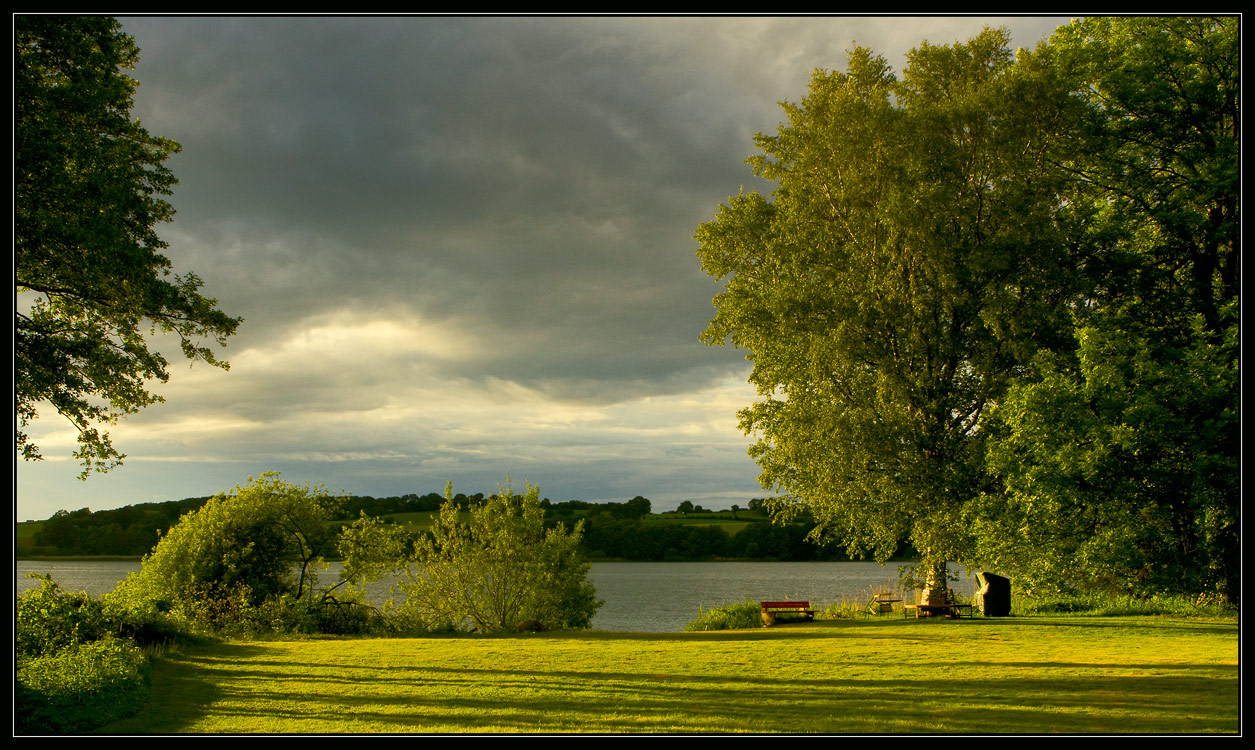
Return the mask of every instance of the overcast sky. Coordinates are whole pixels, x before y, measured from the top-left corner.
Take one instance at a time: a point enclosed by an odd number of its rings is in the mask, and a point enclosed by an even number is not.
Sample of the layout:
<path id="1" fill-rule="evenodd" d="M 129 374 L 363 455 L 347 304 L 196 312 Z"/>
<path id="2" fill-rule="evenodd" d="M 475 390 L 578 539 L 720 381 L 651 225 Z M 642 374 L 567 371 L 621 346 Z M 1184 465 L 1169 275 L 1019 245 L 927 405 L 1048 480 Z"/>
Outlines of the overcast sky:
<path id="1" fill-rule="evenodd" d="M 528 480 L 554 501 L 650 498 L 656 511 L 685 500 L 717 509 L 764 495 L 735 414 L 754 400 L 743 352 L 700 344 L 719 285 L 700 270 L 693 233 L 728 197 L 742 190 L 771 191 L 745 165 L 756 132 L 773 132 L 783 118 L 778 102 L 803 98 L 813 68 L 842 69 L 854 44 L 870 47 L 900 70 L 905 52 L 925 39 L 937 45 L 967 39 L 986 25 L 1008 27 L 1017 46 L 1033 46 L 1066 18 L 486 18 L 370 17 L 123 18 L 141 50 L 134 113 L 151 133 L 178 140 L 183 150 L 168 162 L 177 177 L 175 221 L 160 228 L 177 272 L 195 271 L 226 313 L 246 319 L 224 352 L 229 373 L 171 356 L 171 381 L 154 389 L 167 399 L 112 428 L 113 443 L 128 455 L 123 466 L 80 483 L 69 423 L 47 410 L 30 433 L 47 460 L 16 463 L 17 519 L 45 519 L 58 509 L 107 508 L 217 493 L 270 469 L 292 481 L 376 496 L 437 491 L 492 492 L 509 474 L 518 488 Z"/>

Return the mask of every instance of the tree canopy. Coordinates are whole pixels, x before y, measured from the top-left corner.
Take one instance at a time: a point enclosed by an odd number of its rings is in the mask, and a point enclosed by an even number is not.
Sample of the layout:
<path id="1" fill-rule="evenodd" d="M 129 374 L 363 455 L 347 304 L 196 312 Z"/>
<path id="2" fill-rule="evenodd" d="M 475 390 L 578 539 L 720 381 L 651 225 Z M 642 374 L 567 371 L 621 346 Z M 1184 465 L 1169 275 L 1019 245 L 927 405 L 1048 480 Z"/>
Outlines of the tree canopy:
<path id="1" fill-rule="evenodd" d="M 325 488 L 287 484 L 276 472 L 268 472 L 229 493 L 220 494 L 181 518 L 144 559 L 141 571 L 125 580 L 118 590 L 121 600 L 153 600 L 182 611 L 188 618 L 223 625 L 265 603 L 285 598 L 312 601 L 323 556 L 333 550 L 341 528 L 331 523 L 341 516 L 343 497 L 328 493 Z"/>
<path id="2" fill-rule="evenodd" d="M 16 450 L 29 461 L 42 456 L 25 431 L 47 403 L 77 427 L 82 476 L 114 467 L 124 457 L 98 427 L 163 399 L 147 390 L 147 380 L 168 380 L 167 359 L 146 340 L 144 328 L 178 336 L 184 356 L 224 368 L 229 365 L 200 342 L 207 337 L 222 346 L 241 321 L 218 310 L 217 301 L 200 295 L 201 281 L 194 273 L 175 274 L 156 227 L 175 213 L 166 199 L 176 181 L 165 161 L 180 148 L 175 141 L 151 135 L 129 116 L 136 82 L 123 71 L 135 66 L 140 51 L 114 18 L 101 17 L 20 16 L 15 19 L 14 98 L 15 277 L 17 297 L 15 352 Z"/>
<path id="3" fill-rule="evenodd" d="M 756 193 L 734 197 L 696 232 L 704 270 L 726 282 L 704 340 L 746 348 L 761 401 L 740 413 L 766 486 L 787 493 L 782 503 L 813 512 L 821 536 L 884 560 L 905 538 L 931 562 L 949 559 L 1026 569 L 1035 556 L 1039 579 L 1061 575 L 1066 586 L 1108 580 L 1111 564 L 1131 572 L 1173 547 L 1178 561 L 1205 536 L 1215 550 L 1236 541 L 1236 452 L 1237 370 L 1237 74 L 1236 19 L 1090 19 L 1064 28 L 1035 51 L 1010 52 L 1006 33 L 989 29 L 965 43 L 918 46 L 899 77 L 869 49 L 855 49 L 844 73 L 817 71 L 801 104 L 784 104 L 789 121 L 774 135 L 759 135 L 754 171 L 779 185 L 769 198 Z M 1079 495 L 1047 491 L 1071 480 L 1087 450 L 1090 471 L 1105 478 Z M 1071 552 L 1091 542 L 1105 553 L 1075 562 Z M 1224 567 L 1196 556 L 1175 567 Z M 1204 426 L 1205 446 L 1189 448 L 1191 431 Z M 1105 430 L 1100 441 L 1086 419 Z"/>
<path id="4" fill-rule="evenodd" d="M 851 52 L 847 74 L 817 71 L 801 105 L 784 105 L 790 121 L 776 135 L 757 138 L 763 154 L 750 160 L 757 174 L 780 184 L 770 200 L 758 194 L 737 196 L 696 233 L 705 270 L 728 281 L 705 339 L 747 348 L 762 401 L 741 413 L 743 428 L 762 436 L 751 452 L 763 467 L 763 485 L 788 492 L 852 550 L 887 558 L 904 538 L 940 560 L 956 558 L 965 542 L 956 511 L 986 485 L 981 428 L 989 406 L 1000 397 L 1028 352 L 1059 337 L 1062 323 L 1059 303 L 1069 284 L 1063 262 L 1074 228 L 1056 198 L 1065 187 L 1044 162 L 1067 119 L 1066 103 L 1042 95 L 1015 74 L 1004 33 L 990 30 L 966 44 L 915 49 L 901 80 L 866 48 Z"/>
<path id="5" fill-rule="evenodd" d="M 1237 600 L 1239 592 L 1240 408 L 1239 38 L 1237 18 L 1089 18 L 1061 29 L 1037 55 L 1068 78 L 1073 97 L 1081 106 L 1082 143 L 1063 164 L 1085 190 L 1078 198 L 1094 208 L 1093 234 L 1102 234 L 1103 253 L 1082 270 L 1091 282 L 1084 303 L 1073 310 L 1072 346 L 1037 359 L 1032 377 L 1017 383 L 1000 410 L 989 459 L 1006 488 L 972 509 L 983 558 L 1018 569 L 1031 583 L 1048 588 L 1089 580 L 1124 589 L 1182 591 Z"/>

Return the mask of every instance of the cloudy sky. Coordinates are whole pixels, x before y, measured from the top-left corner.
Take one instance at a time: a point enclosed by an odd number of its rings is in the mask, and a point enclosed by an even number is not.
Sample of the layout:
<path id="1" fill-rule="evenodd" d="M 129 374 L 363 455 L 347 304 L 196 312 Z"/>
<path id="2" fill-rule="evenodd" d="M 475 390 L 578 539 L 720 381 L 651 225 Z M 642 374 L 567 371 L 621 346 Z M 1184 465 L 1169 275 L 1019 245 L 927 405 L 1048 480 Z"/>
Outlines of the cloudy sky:
<path id="1" fill-rule="evenodd" d="M 161 229 L 177 272 L 195 271 L 226 313 L 246 319 L 224 352 L 230 372 L 171 358 L 171 381 L 154 389 L 167 399 L 110 430 L 127 459 L 122 467 L 80 483 L 67 422 L 47 412 L 31 432 L 47 460 L 16 465 L 16 518 L 45 519 L 58 509 L 105 508 L 213 494 L 272 469 L 291 481 L 376 496 L 437 491 L 490 492 L 509 474 L 517 486 L 528 480 L 554 501 L 650 498 L 657 511 L 687 500 L 717 508 L 765 495 L 734 414 L 754 399 L 743 352 L 700 344 L 719 284 L 701 271 L 692 234 L 731 194 L 771 190 L 745 167 L 755 133 L 774 131 L 782 118 L 778 102 L 803 97 L 813 68 L 841 69 L 854 44 L 870 47 L 900 70 L 905 52 L 925 39 L 938 44 L 967 39 L 986 25 L 1008 27 L 1017 46 L 1033 46 L 1065 18 L 493 18 L 375 17 L 261 18 L 130 17 L 122 22 L 142 50 L 134 112 L 151 133 L 176 139 L 184 150 L 168 162 L 180 181 L 172 201 L 179 214 Z"/>

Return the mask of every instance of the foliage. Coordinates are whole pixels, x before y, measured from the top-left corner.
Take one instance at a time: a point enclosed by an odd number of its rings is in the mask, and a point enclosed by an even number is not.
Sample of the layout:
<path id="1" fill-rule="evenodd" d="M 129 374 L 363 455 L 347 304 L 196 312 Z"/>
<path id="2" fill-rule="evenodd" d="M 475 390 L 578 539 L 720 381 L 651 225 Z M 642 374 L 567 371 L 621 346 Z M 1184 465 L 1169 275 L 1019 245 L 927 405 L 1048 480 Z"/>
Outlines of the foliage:
<path id="1" fill-rule="evenodd" d="M 844 549 L 832 544 L 822 548 L 806 538 L 815 523 L 803 515 L 784 525 L 768 524 L 762 498 L 749 501 L 756 511 L 692 514 L 649 514 L 650 500 L 639 496 L 625 503 L 595 503 L 576 501 L 544 504 L 546 527 L 563 520 L 569 528 L 576 520 L 584 519 L 583 549 L 588 557 L 659 561 L 694 561 L 718 559 L 830 560 L 847 559 Z M 143 503 L 116 509 L 60 511 L 43 523 L 19 524 L 18 556 L 121 555 L 140 557 L 148 553 L 181 516 L 206 504 L 208 497 L 158 503 Z M 385 523 L 402 537 L 427 529 L 430 511 L 439 512 L 440 493 L 388 497 L 352 496 L 342 497 L 344 517 L 365 517 L 353 523 Z M 394 551 L 375 557 L 385 570 L 408 555 Z M 349 559 L 338 541 L 326 559 Z M 915 555 L 906 546 L 895 553 L 895 557 Z M 360 584 L 360 580 L 338 582 L 333 588 Z M 340 540 L 352 535 L 352 526 L 342 528 Z M 24 543 L 22 532 L 34 535 L 34 544 Z M 347 567 L 344 576 L 355 578 Z"/>
<path id="2" fill-rule="evenodd" d="M 148 660 L 134 640 L 115 636 L 118 626 L 107 614 L 101 601 L 86 594 L 65 592 L 48 576 L 33 576 L 42 580 L 39 588 L 27 591 L 16 599 L 15 636 L 15 721 L 18 732 L 73 732 L 89 729 L 134 713 L 147 697 Z"/>
<path id="3" fill-rule="evenodd" d="M 815 619 L 820 621 L 829 620 L 848 620 L 866 616 L 868 612 L 866 603 L 851 602 L 843 599 L 839 602 L 835 602 L 815 613 Z"/>
<path id="4" fill-rule="evenodd" d="M 15 679 L 15 723 L 18 733 L 71 733 L 89 730 L 133 714 L 143 706 L 149 695 L 147 679 L 150 667 L 147 657 L 134 643 L 124 639 L 107 637 L 96 641 L 76 643 L 50 653 L 17 658 Z"/>
<path id="5" fill-rule="evenodd" d="M 1033 51 L 1009 52 L 1004 34 L 988 30 L 964 44 L 917 47 L 900 78 L 868 50 L 854 50 L 846 74 L 817 72 L 801 105 L 784 105 L 790 120 L 775 136 L 758 136 L 761 155 L 749 160 L 758 175 L 779 183 L 770 199 L 757 194 L 735 196 L 697 234 L 704 269 L 727 282 L 705 340 L 747 348 L 761 401 L 740 414 L 765 485 L 787 492 L 777 506 L 811 511 L 818 525 L 814 536 L 884 560 L 903 539 L 923 554 L 925 578 L 940 581 L 947 558 L 1004 570 L 1041 589 L 1200 593 L 1237 600 L 1240 589 L 1240 425 L 1239 18 L 1130 17 L 1078 19 Z"/>
<path id="6" fill-rule="evenodd" d="M 15 654 L 29 656 L 54 652 L 74 644 L 98 640 L 110 630 L 101 601 L 83 592 L 73 593 L 64 591 L 48 576 L 32 575 L 41 581 L 39 588 L 28 590 L 16 598 L 15 627 Z"/>
<path id="7" fill-rule="evenodd" d="M 998 411 L 988 463 L 1006 486 L 971 509 L 985 559 L 1014 570 L 1039 590 L 1101 589 L 1112 592 L 1212 594 L 1237 601 L 1240 590 L 1239 505 L 1240 501 L 1239 136 L 1239 24 L 1237 18 L 1148 18 L 1089 18 L 1060 29 L 1039 55 L 1054 69 L 1067 73 L 1074 100 L 1082 103 L 1086 138 L 1067 164 L 1087 190 L 1077 199 L 1094 205 L 1091 232 L 1103 239 L 1103 251 L 1085 266 L 1090 292 L 1075 310 L 1071 347 L 1034 360 L 1033 378 L 1016 386 Z"/>
<path id="8" fill-rule="evenodd" d="M 757 175 L 779 183 L 770 200 L 756 193 L 733 198 L 696 232 L 704 270 L 726 282 L 704 340 L 747 349 L 761 401 L 740 413 L 743 430 L 761 437 L 751 451 L 762 469 L 761 483 L 788 494 L 777 504 L 805 508 L 819 524 L 814 537 L 884 561 L 906 540 L 932 560 L 956 559 L 966 552 L 968 540 L 957 511 L 991 481 L 983 464 L 983 427 L 988 407 L 1002 396 L 1017 370 L 1037 347 L 1053 345 L 1066 325 L 1062 305 L 1071 284 L 1063 249 L 1074 244 L 1075 222 L 1059 205 L 1069 186 L 1048 162 L 1069 127 L 1068 108 L 1044 83 L 1018 76 L 1003 32 L 988 30 L 966 43 L 945 47 L 924 44 L 910 53 L 902 79 L 895 77 L 884 60 L 861 48 L 851 53 L 847 73 L 816 72 L 804 102 L 784 105 L 790 122 L 774 136 L 757 136 L 762 154 L 749 160 Z"/>
<path id="9" fill-rule="evenodd" d="M 109 555 L 141 557 L 151 551 L 162 535 L 186 513 L 202 506 L 209 498 L 202 497 L 157 503 L 144 503 L 95 512 L 86 507 L 73 511 L 60 510 L 40 524 L 27 554 L 53 556 L 86 555 Z"/>
<path id="10" fill-rule="evenodd" d="M 688 632 L 761 628 L 763 624 L 760 603 L 747 598 L 744 602 L 731 604 L 706 610 L 699 608 L 698 619 L 689 623 L 684 628 Z"/>
<path id="11" fill-rule="evenodd" d="M 1199 618 L 1236 621 L 1239 613 L 1237 606 L 1208 596 L 1185 597 L 1181 595 L 1159 594 L 1142 597 L 1093 591 L 1064 594 L 1043 595 L 1025 592 L 1022 587 L 1018 587 L 1012 598 L 1014 616 L 1052 616 L 1057 615 L 1111 617 L 1149 616 L 1157 617 Z"/>
<path id="12" fill-rule="evenodd" d="M 204 505 L 210 498 L 200 497 L 156 503 L 142 503 L 114 509 L 95 511 L 85 508 L 73 511 L 59 510 L 39 527 L 33 546 L 26 554 L 41 556 L 94 555 L 122 555 L 140 557 L 150 552 L 158 541 L 183 515 Z M 421 497 L 415 494 L 388 497 L 352 496 L 341 498 L 344 517 L 355 517 L 363 513 L 370 516 L 390 515 L 439 510 L 443 495 L 430 493 Z"/>
<path id="13" fill-rule="evenodd" d="M 342 563 L 341 581 L 338 585 L 361 586 L 366 582 L 375 580 L 404 566 L 413 543 L 413 538 L 406 528 L 367 516 L 364 512 L 350 525 L 342 528 L 335 544 Z"/>
<path id="14" fill-rule="evenodd" d="M 707 560 L 726 556 L 730 540 L 728 533 L 720 527 L 653 523 L 636 520 L 613 520 L 594 518 L 585 522 L 583 545 L 593 557 L 654 561 L 682 561 Z"/>
<path id="15" fill-rule="evenodd" d="M 173 611 L 190 621 L 214 627 L 240 626 L 259 627 L 285 619 L 280 615 L 264 616 L 263 603 L 273 607 L 285 602 L 311 602 L 317 586 L 316 569 L 322 565 L 323 555 L 332 549 L 336 534 L 331 522 L 339 515 L 340 497 L 330 495 L 324 488 L 286 484 L 276 472 L 269 472 L 228 494 L 217 495 L 197 510 L 183 517 L 144 560 L 141 571 L 128 577 L 115 593 L 117 600 L 144 609 Z M 298 574 L 293 574 L 293 562 L 297 562 Z"/>
<path id="16" fill-rule="evenodd" d="M 128 115 L 137 83 L 122 71 L 134 67 L 140 52 L 115 19 L 105 17 L 17 16 L 14 22 L 14 264 L 18 300 L 15 335 L 16 449 L 28 461 L 42 456 L 24 431 L 47 402 L 79 430 L 77 457 L 83 464 L 83 479 L 92 471 L 107 471 L 124 457 L 95 425 L 107 424 L 163 399 L 147 390 L 146 380 L 168 380 L 167 359 L 145 340 L 143 327 L 179 336 L 184 356 L 226 369 L 227 365 L 197 341 L 207 336 L 222 345 L 242 321 L 218 311 L 215 300 L 200 296 L 201 281 L 195 274 L 175 275 L 155 226 L 171 219 L 174 210 L 165 199 L 176 181 L 164 161 L 180 149 L 176 142 L 151 135 Z"/>
<path id="17" fill-rule="evenodd" d="M 538 623 L 545 629 L 588 628 L 600 603 L 587 576 L 590 565 L 579 553 L 582 522 L 568 532 L 562 524 L 546 531 L 538 489 L 529 485 L 524 495 L 514 495 L 507 485 L 499 493 L 470 508 L 469 521 L 463 521 L 449 485 L 444 504 L 428 535 L 421 536 L 414 545 L 414 563 L 399 586 L 407 597 L 398 614 L 415 618 L 429 628 L 470 627 L 481 632 L 513 631 L 525 623 Z"/>
<path id="18" fill-rule="evenodd" d="M 621 519 L 643 518 L 647 516 L 651 513 L 652 506 L 650 500 L 639 495 L 624 503 L 606 503 L 607 509 L 614 517 Z"/>

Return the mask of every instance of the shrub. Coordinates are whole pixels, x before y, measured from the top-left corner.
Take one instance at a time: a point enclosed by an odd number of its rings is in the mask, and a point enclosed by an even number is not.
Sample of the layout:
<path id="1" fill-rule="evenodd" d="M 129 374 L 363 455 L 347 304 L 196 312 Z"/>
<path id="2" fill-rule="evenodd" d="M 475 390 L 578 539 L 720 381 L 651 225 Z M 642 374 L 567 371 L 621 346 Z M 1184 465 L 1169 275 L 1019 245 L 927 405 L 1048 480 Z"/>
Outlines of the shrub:
<path id="1" fill-rule="evenodd" d="M 17 730 L 22 733 L 62 733 L 88 730 L 127 716 L 138 710 L 148 698 L 148 659 L 134 643 L 108 636 L 100 640 L 84 643 L 76 643 L 46 654 L 19 657 L 16 666 L 15 720 Z"/>
<path id="2" fill-rule="evenodd" d="M 1070 615 L 1107 616 L 1176 616 L 1229 618 L 1237 616 L 1238 607 L 1201 597 L 1191 597 L 1163 594 L 1142 597 L 1092 592 L 1036 598 L 1021 594 L 1012 596 L 1013 614 L 1021 616 L 1064 614 Z"/>
<path id="3" fill-rule="evenodd" d="M 315 572 L 339 531 L 331 525 L 344 498 L 328 495 L 324 489 L 287 484 L 271 471 L 228 494 L 220 494 L 181 519 L 144 560 L 142 570 L 119 585 L 118 601 L 134 602 L 145 611 L 169 612 L 176 620 L 184 620 L 202 628 L 243 633 L 252 630 L 270 630 L 284 621 L 281 608 L 272 602 L 286 596 L 311 600 L 317 580 Z M 293 560 L 300 573 L 293 575 Z"/>
<path id="4" fill-rule="evenodd" d="M 31 576 L 41 581 L 39 588 L 27 591 L 16 599 L 15 654 L 35 656 L 52 653 L 72 645 L 97 640 L 110 630 L 101 601 L 83 592 L 73 593 L 63 591 L 50 577 L 36 574 Z"/>
<path id="5" fill-rule="evenodd" d="M 587 575 L 591 565 L 579 553 L 582 522 L 569 532 L 560 524 L 546 531 L 538 488 L 529 485 L 525 495 L 515 495 L 507 488 L 471 507 L 469 522 L 463 522 L 450 485 L 446 490 L 446 500 L 432 526 L 430 535 L 419 538 L 415 545 L 415 560 L 398 586 L 407 598 L 395 612 L 400 621 L 422 629 L 467 628 L 483 632 L 513 632 L 521 622 L 536 621 L 545 629 L 589 628 L 595 611 L 601 604 Z"/>
<path id="6" fill-rule="evenodd" d="M 748 598 L 742 603 L 735 603 L 707 610 L 699 609 L 699 618 L 685 626 L 685 631 L 706 631 L 759 628 L 763 626 L 760 604 Z"/>
<path id="7" fill-rule="evenodd" d="M 377 608 L 363 601 L 359 593 L 351 589 L 338 597 L 327 595 L 311 600 L 285 597 L 270 604 L 275 620 L 272 629 L 277 631 L 312 634 L 361 635 L 384 631 L 386 626 Z"/>
<path id="8" fill-rule="evenodd" d="M 34 575 L 41 580 L 41 586 L 16 598 L 15 645 L 15 728 L 22 733 L 57 733 L 83 731 L 128 715 L 138 709 L 147 698 L 148 659 L 134 641 L 114 635 L 120 628 L 103 602 L 85 593 L 65 593 L 50 577 Z"/>

